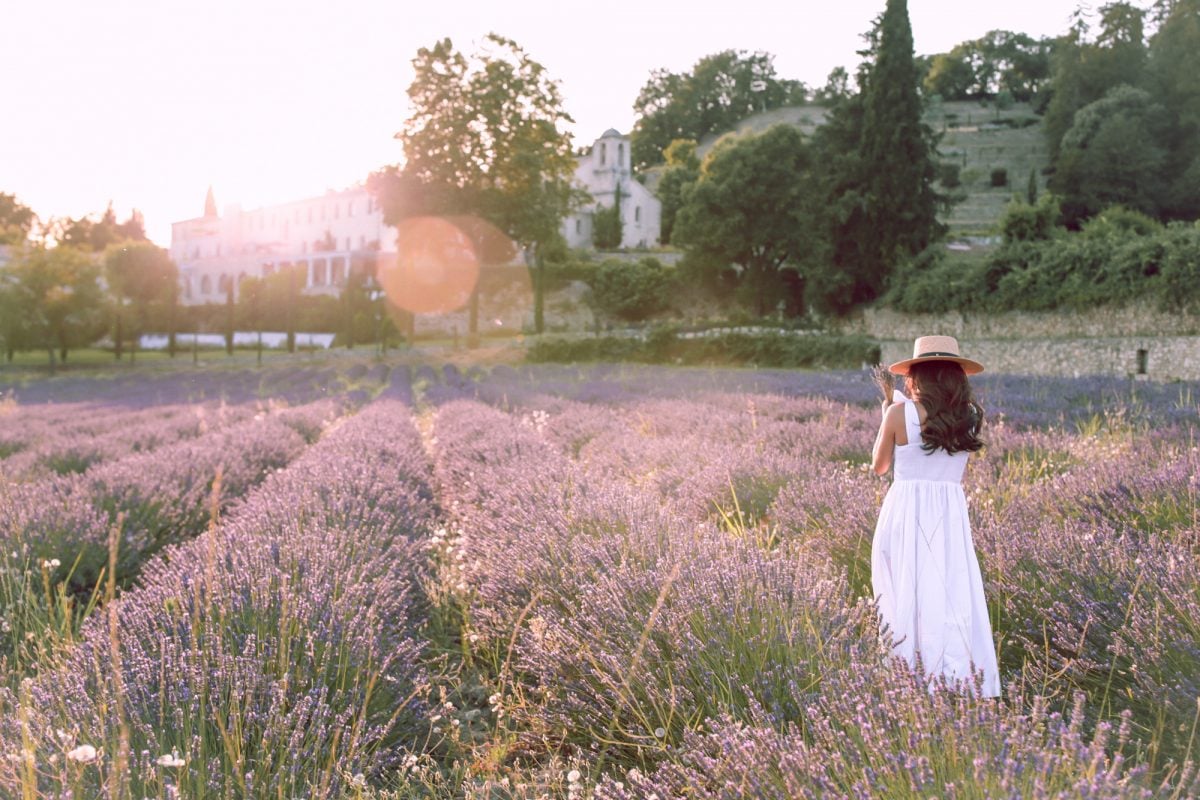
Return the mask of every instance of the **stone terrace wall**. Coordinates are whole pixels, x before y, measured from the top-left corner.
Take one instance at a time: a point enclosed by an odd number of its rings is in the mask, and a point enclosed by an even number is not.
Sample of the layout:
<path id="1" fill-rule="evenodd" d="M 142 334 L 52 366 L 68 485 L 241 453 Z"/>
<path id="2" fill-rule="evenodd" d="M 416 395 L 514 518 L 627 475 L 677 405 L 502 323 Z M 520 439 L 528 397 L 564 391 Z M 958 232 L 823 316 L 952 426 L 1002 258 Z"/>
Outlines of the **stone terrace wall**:
<path id="1" fill-rule="evenodd" d="M 991 372 L 1068 376 L 1094 375 L 1141 376 L 1161 380 L 1200 380 L 1200 316 L 1166 314 L 1142 305 L 1122 308 L 1107 308 L 1081 312 L 1010 312 L 986 315 L 938 314 L 923 315 L 903 314 L 889 310 L 871 310 L 842 324 L 843 332 L 864 334 L 880 340 L 884 364 L 911 357 L 914 339 L 921 335 L 940 334 L 956 336 L 965 355 L 978 360 Z"/>

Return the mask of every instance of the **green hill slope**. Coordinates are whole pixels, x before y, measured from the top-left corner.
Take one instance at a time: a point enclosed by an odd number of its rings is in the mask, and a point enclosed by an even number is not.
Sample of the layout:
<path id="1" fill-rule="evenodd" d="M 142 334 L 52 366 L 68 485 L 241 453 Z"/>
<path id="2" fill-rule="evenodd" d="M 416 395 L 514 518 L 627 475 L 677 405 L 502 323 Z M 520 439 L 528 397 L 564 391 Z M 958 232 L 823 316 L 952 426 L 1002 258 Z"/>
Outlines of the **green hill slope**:
<path id="1" fill-rule="evenodd" d="M 959 201 L 943 219 L 949 226 L 951 235 L 988 235 L 994 233 L 1005 206 L 1014 193 L 1026 196 L 1030 170 L 1034 171 L 1039 193 L 1046 190 L 1042 170 L 1049 162 L 1041 120 L 1027 103 L 1019 103 L 1002 110 L 974 101 L 935 103 L 926 112 L 925 121 L 942 135 L 938 148 L 943 161 L 960 166 L 959 187 L 939 186 L 940 190 L 954 195 Z M 824 106 L 807 105 L 774 109 L 746 118 L 725 135 L 760 132 L 777 123 L 794 124 L 810 135 L 825 119 L 828 110 Z M 700 142 L 697 152 L 702 158 L 721 136 L 712 135 Z M 1006 170 L 1007 184 L 997 187 L 992 185 L 991 172 L 997 168 Z"/>

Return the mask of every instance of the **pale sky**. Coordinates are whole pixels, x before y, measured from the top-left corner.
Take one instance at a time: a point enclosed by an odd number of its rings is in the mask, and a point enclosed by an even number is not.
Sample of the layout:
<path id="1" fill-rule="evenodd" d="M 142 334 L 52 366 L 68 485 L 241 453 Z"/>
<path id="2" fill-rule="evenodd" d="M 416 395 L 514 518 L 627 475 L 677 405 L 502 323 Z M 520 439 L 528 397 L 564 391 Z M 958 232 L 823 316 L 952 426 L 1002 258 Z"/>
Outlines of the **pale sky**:
<path id="1" fill-rule="evenodd" d="M 374 0 L 107 0 L 6 0 L 0 30 L 0 192 L 13 193 L 42 217 L 100 215 L 110 200 L 120 220 L 138 207 L 153 241 L 168 246 L 171 222 L 199 216 L 210 184 L 220 208 L 236 203 L 247 209 L 346 188 L 400 157 L 394 137 L 407 115 L 407 91 L 416 50 L 447 36 L 466 53 L 491 30 L 515 40 L 559 82 L 574 122 L 575 145 L 588 144 L 610 126 L 627 133 L 634 122 L 632 104 L 653 68 L 684 72 L 703 56 L 729 48 L 773 53 L 777 75 L 820 87 L 831 69 L 840 65 L 854 72 L 862 39 L 885 0 L 784 1 L 780 0 L 609 0 L 589 4 L 544 0 L 427 0 L 423 3 Z M 1065 32 L 1077 0 L 908 0 L 917 54 L 937 53 L 998 27 L 1040 36 Z"/>

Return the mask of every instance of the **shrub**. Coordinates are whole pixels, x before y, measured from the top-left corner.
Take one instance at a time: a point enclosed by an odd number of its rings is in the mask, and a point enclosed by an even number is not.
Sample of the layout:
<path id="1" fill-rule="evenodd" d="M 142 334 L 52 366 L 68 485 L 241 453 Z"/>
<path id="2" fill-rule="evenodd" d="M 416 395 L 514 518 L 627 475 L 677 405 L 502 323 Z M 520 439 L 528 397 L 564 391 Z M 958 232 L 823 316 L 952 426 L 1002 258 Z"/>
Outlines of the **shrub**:
<path id="1" fill-rule="evenodd" d="M 619 204 L 596 210 L 593 215 L 593 245 L 600 250 L 614 249 L 620 246 L 623 234 L 622 221 L 620 215 Z"/>
<path id="2" fill-rule="evenodd" d="M 945 188 L 954 188 L 961 185 L 960 173 L 961 169 L 959 164 L 951 162 L 941 162 L 938 167 L 938 180 Z"/>
<path id="3" fill-rule="evenodd" d="M 1059 219 L 1059 210 L 1058 199 L 1052 195 L 1043 195 L 1036 205 L 1018 201 L 1010 202 L 1000 222 L 1000 226 L 1005 242 L 1041 241 L 1051 238 Z"/>
<path id="4" fill-rule="evenodd" d="M 991 169 L 990 178 L 990 185 L 993 187 L 1002 187 L 1007 186 L 1008 182 L 1007 172 L 1006 168 L 999 167 Z"/>
<path id="5" fill-rule="evenodd" d="M 858 368 L 864 363 L 876 363 L 880 357 L 879 344 L 865 336 L 773 333 L 756 334 L 732 332 L 701 338 L 682 339 L 671 328 L 658 328 L 644 340 L 622 337 L 540 340 L 530 345 L 526 355 L 527 361 L 568 363 L 592 361 L 628 361 L 645 363 L 714 364 L 739 365 L 752 364 L 762 368 Z"/>
<path id="6" fill-rule="evenodd" d="M 657 259 L 647 257 L 633 263 L 614 259 L 605 260 L 595 271 L 592 281 L 593 301 L 597 309 L 610 316 L 629 321 L 639 321 L 666 308 L 669 304 L 670 293 L 673 281 L 670 274 Z"/>

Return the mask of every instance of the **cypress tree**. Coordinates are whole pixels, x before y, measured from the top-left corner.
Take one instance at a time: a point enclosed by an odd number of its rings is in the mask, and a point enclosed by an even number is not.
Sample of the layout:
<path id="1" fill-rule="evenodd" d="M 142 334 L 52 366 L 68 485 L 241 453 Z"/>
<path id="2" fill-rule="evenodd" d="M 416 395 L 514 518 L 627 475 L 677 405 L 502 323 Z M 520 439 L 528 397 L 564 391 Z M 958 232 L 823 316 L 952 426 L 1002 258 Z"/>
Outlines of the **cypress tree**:
<path id="1" fill-rule="evenodd" d="M 936 134 L 921 120 L 920 73 L 913 59 L 912 33 L 905 0 L 888 0 L 886 8 L 866 38 L 870 47 L 862 53 L 867 59 L 858 69 L 859 94 L 835 106 L 826 129 L 817 133 L 818 146 L 825 151 L 827 204 L 833 271 L 818 282 L 829 310 L 842 312 L 881 296 L 893 270 L 904 259 L 923 250 L 945 230 L 935 217 L 941 198 L 932 186 L 936 177 Z"/>
<path id="2" fill-rule="evenodd" d="M 865 277 L 873 293 L 879 292 L 898 261 L 922 250 L 943 231 L 936 218 L 938 197 L 932 185 L 936 177 L 934 132 L 921 121 L 921 99 L 917 91 L 921 76 L 914 61 L 912 34 L 905 0 L 889 0 L 880 23 L 877 56 L 864 88 L 864 106 L 862 156 L 867 178 L 867 233 L 869 245 L 864 254 L 867 270 Z"/>

